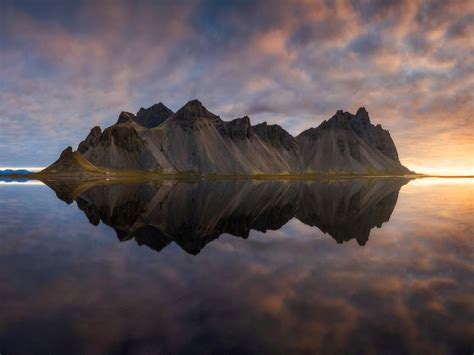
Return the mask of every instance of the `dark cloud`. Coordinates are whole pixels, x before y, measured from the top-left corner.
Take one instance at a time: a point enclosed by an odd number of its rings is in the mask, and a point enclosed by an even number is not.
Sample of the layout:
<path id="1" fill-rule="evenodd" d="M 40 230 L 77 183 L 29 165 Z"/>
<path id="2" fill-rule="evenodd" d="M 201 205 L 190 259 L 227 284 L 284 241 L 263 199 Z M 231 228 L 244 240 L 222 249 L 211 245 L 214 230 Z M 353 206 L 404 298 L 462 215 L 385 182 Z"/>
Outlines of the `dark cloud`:
<path id="1" fill-rule="evenodd" d="M 447 29 L 446 35 L 447 39 L 467 39 L 470 37 L 471 41 L 474 34 L 474 13 L 471 13 L 464 16 L 458 21 L 450 25 L 448 31 Z"/>
<path id="2" fill-rule="evenodd" d="M 374 32 L 369 32 L 362 35 L 358 37 L 349 43 L 348 49 L 360 55 L 367 56 L 371 56 L 381 49 L 383 46 L 383 41 L 380 32 L 376 32 L 372 31 Z"/>
<path id="3" fill-rule="evenodd" d="M 446 16 L 449 10 L 450 5 L 452 6 L 453 2 L 446 1 L 440 0 L 432 0 L 430 1 L 423 1 L 420 5 L 418 9 L 417 14 L 415 19 L 420 27 L 424 28 L 429 30 L 437 27 L 441 25 L 447 21 L 449 21 L 449 17 Z"/>
<path id="4" fill-rule="evenodd" d="M 383 1 L 371 0 L 368 1 L 364 0 L 359 1 L 353 1 L 354 6 L 359 12 L 363 20 L 368 22 L 375 18 L 387 17 L 391 15 L 394 11 L 398 11 L 402 6 L 403 1 L 397 0 L 387 0 Z"/>

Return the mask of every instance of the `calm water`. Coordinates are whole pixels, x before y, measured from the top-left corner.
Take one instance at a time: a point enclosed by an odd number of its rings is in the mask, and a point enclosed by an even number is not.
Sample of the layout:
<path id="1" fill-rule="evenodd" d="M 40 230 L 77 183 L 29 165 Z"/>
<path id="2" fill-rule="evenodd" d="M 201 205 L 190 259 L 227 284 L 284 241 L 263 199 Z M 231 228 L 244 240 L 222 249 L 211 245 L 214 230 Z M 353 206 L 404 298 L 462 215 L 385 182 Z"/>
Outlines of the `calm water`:
<path id="1" fill-rule="evenodd" d="M 472 354 L 474 350 L 474 185 L 472 180 L 435 180 L 372 179 L 325 182 L 206 182 L 92 186 L 88 184 L 0 185 L 0 354 L 164 354 L 168 353 L 225 354 L 307 353 L 338 354 Z"/>

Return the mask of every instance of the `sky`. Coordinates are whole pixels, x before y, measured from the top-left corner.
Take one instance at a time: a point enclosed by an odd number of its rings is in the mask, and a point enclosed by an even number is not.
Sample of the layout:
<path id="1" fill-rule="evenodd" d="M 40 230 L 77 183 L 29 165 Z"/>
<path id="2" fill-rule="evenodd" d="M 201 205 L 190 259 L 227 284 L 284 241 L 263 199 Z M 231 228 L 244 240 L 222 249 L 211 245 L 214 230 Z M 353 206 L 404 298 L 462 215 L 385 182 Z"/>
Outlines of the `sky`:
<path id="1" fill-rule="evenodd" d="M 0 0 L 0 166 L 45 166 L 55 160 L 63 149 L 69 145 L 76 147 L 93 126 L 107 127 L 115 122 L 121 111 L 137 112 L 139 108 L 162 102 L 175 111 L 189 100 L 197 98 L 210 110 L 226 120 L 249 115 L 253 124 L 265 121 L 279 124 L 294 135 L 329 118 L 339 109 L 352 112 L 363 106 L 368 110 L 372 123 L 379 123 L 391 133 L 403 164 L 416 172 L 442 174 L 474 174 L 474 0 L 326 1 L 322 0 L 218 1 L 36 0 Z"/>

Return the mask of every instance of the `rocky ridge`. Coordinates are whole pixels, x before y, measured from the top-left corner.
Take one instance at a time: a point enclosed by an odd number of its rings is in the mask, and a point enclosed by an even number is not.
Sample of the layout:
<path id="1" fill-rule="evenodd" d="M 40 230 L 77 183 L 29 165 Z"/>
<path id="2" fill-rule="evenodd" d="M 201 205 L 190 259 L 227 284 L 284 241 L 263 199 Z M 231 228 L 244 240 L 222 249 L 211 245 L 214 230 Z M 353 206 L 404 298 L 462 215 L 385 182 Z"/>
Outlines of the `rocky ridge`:
<path id="1" fill-rule="evenodd" d="M 99 127 L 94 127 L 84 141 L 80 143 L 76 153 L 92 165 L 104 169 L 120 169 L 140 171 L 171 173 L 193 172 L 204 174 L 237 175 L 276 174 L 394 174 L 399 175 L 411 172 L 400 163 L 396 147 L 388 131 L 371 123 L 368 112 L 362 107 L 354 114 L 340 110 L 328 120 L 323 122 L 317 127 L 309 129 L 294 137 L 278 125 L 263 123 L 252 125 L 248 116 L 225 121 L 205 108 L 199 100 L 191 100 L 175 113 L 160 102 L 147 109 L 141 108 L 136 115 L 128 112 L 120 113 L 117 123 L 103 130 Z M 61 157 L 55 164 L 71 156 L 67 155 Z"/>

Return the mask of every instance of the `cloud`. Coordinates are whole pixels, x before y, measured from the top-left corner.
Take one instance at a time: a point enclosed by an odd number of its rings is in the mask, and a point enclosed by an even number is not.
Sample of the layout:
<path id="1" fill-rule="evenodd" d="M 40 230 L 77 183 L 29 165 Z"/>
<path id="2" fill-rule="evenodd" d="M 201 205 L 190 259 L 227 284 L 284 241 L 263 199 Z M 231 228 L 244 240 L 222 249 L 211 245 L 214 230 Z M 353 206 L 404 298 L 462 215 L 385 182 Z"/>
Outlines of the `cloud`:
<path id="1" fill-rule="evenodd" d="M 0 44 L 2 51 L 0 94 L 0 125 L 14 129 L 12 134 L 2 133 L 0 163 L 11 166 L 13 153 L 18 164 L 47 163 L 53 160 L 64 145 L 76 145 L 93 125 L 110 125 L 121 110 L 133 111 L 162 100 L 174 109 L 196 96 L 225 120 L 249 114 L 253 122 L 267 121 L 280 123 L 293 134 L 320 123 L 338 109 L 353 110 L 366 105 L 374 122 L 380 123 L 389 128 L 399 148 L 401 160 L 415 168 L 422 163 L 436 165 L 433 155 L 448 161 L 447 151 L 463 152 L 454 165 L 461 169 L 473 147 L 467 136 L 452 142 L 460 127 L 472 129 L 472 77 L 474 70 L 472 35 L 474 10 L 469 2 L 445 1 L 274 1 L 270 7 L 265 2 L 237 1 L 82 1 L 67 4 L 51 1 L 41 10 L 34 1 L 4 1 Z M 42 140 L 58 142 L 33 155 Z M 428 129 L 437 137 L 444 136 L 445 142 L 423 134 Z M 437 121 L 451 122 L 435 133 Z M 432 147 L 432 151 L 420 154 L 422 143 Z M 22 149 L 18 148 L 18 141 L 14 136 L 22 139 Z M 422 142 L 409 137 L 424 137 Z"/>

